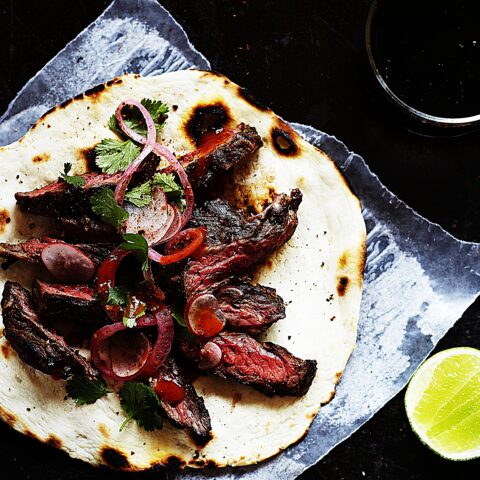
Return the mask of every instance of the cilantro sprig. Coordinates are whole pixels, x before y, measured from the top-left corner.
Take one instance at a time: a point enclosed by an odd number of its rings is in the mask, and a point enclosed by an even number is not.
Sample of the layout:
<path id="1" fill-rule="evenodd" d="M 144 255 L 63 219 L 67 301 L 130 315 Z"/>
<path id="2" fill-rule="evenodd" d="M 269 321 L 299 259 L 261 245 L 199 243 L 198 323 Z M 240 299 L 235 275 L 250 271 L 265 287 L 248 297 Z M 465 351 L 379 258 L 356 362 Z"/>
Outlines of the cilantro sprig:
<path id="1" fill-rule="evenodd" d="M 163 425 L 163 420 L 160 413 L 160 405 L 158 397 L 152 388 L 142 383 L 134 382 L 126 382 L 120 390 L 121 406 L 127 416 L 126 420 L 122 424 L 119 430 L 122 431 L 129 422 L 134 419 L 138 425 L 148 431 L 152 431 L 156 429 L 161 429 Z"/>
<path id="2" fill-rule="evenodd" d="M 119 248 L 123 250 L 128 250 L 132 251 L 139 261 L 142 262 L 142 269 L 147 271 L 148 265 L 148 244 L 145 238 L 141 234 L 125 233 L 123 237 L 124 242 L 119 245 Z"/>
<path id="3" fill-rule="evenodd" d="M 73 398 L 78 405 L 91 404 L 95 403 L 100 398 L 106 395 L 112 391 L 107 386 L 103 379 L 89 379 L 86 377 L 79 375 L 75 375 L 68 380 L 66 384 L 66 390 L 69 397 Z"/>
<path id="4" fill-rule="evenodd" d="M 177 183 L 173 174 L 171 173 L 167 174 L 163 173 L 156 173 L 152 179 L 153 185 L 158 186 L 162 188 L 166 194 L 168 199 L 179 207 L 180 211 L 183 211 L 186 205 L 185 193 L 181 185 Z"/>
<path id="5" fill-rule="evenodd" d="M 151 203 L 152 199 L 152 189 L 151 182 L 145 182 L 127 191 L 124 198 L 127 201 L 138 207 L 143 207 L 147 206 Z"/>
<path id="6" fill-rule="evenodd" d="M 107 304 L 115 306 L 123 306 L 127 305 L 129 298 L 129 290 L 127 286 L 123 285 L 118 285 L 120 286 L 110 287 L 108 291 Z"/>
<path id="7" fill-rule="evenodd" d="M 109 138 L 101 141 L 95 148 L 96 160 L 96 164 L 105 173 L 112 174 L 126 169 L 140 153 L 141 149 L 130 139 L 126 138 L 119 126 L 115 115 L 112 115 L 108 122 L 108 127 L 120 136 L 122 140 Z M 140 102 L 149 112 L 154 122 L 157 132 L 162 129 L 168 116 L 168 106 L 161 101 L 145 98 Z M 126 125 L 137 133 L 143 136 L 147 135 L 146 123 L 137 108 L 127 108 L 124 109 L 125 114 L 124 121 Z"/>
<path id="8" fill-rule="evenodd" d="M 169 109 L 167 105 L 160 101 L 147 98 L 143 98 L 140 103 L 148 110 L 154 122 L 157 132 L 161 131 L 165 124 L 165 122 L 168 117 L 168 113 Z M 146 136 L 147 130 L 145 121 L 138 109 L 125 107 L 124 112 L 128 112 L 124 119 L 125 124 L 130 128 L 141 135 Z M 124 135 L 123 131 L 120 129 L 115 115 L 113 113 L 108 122 L 108 126 L 109 128 L 122 136 Z"/>
<path id="9" fill-rule="evenodd" d="M 77 187 L 81 187 L 85 185 L 85 180 L 83 177 L 74 175 L 69 175 L 70 172 L 72 168 L 72 164 L 70 162 L 66 162 L 65 164 L 64 162 L 64 170 L 60 175 L 64 182 L 70 185 Z"/>
<path id="10" fill-rule="evenodd" d="M 178 310 L 173 307 L 170 306 L 170 309 L 172 317 L 180 326 L 185 327 L 187 326 L 185 320 L 183 316 Z"/>
<path id="11" fill-rule="evenodd" d="M 96 161 L 97 166 L 105 173 L 112 174 L 125 170 L 140 154 L 141 150 L 132 140 L 121 141 L 114 139 L 104 139 L 95 147 Z"/>
<path id="12" fill-rule="evenodd" d="M 101 217 L 102 221 L 116 227 L 121 227 L 124 222 L 128 219 L 128 213 L 116 203 L 113 191 L 107 188 L 103 188 L 97 192 L 89 199 L 92 207 L 92 211 Z"/>
<path id="13" fill-rule="evenodd" d="M 183 211 L 185 204 L 185 195 L 182 186 L 176 181 L 175 176 L 171 173 L 167 174 L 163 173 L 156 173 L 151 180 L 130 189 L 125 195 L 125 200 L 133 204 L 138 207 L 144 207 L 149 205 L 152 200 L 152 192 L 154 187 L 161 187 L 170 201 L 176 204 Z"/>

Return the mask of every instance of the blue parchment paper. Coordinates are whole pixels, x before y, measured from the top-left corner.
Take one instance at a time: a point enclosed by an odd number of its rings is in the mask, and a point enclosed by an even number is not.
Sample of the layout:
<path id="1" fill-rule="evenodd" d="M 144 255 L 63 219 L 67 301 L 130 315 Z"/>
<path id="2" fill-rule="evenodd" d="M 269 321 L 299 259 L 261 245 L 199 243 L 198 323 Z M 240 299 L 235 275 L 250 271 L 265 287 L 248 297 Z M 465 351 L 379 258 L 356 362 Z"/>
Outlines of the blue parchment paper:
<path id="1" fill-rule="evenodd" d="M 480 293 L 480 249 L 478 244 L 459 241 L 438 226 L 421 217 L 385 188 L 361 157 L 351 152 L 340 140 L 307 126 L 292 124 L 306 139 L 322 149 L 335 160 L 361 201 L 368 232 L 365 282 L 356 348 L 348 364 L 333 400 L 321 409 L 305 439 L 274 458 L 258 465 L 237 469 L 186 471 L 171 475 L 177 479 L 210 478 L 293 479 L 353 433 L 404 387 L 415 370 L 442 337 Z M 179 24 L 154 0 L 116 0 L 101 16 L 69 44 L 25 85 L 0 119 L 0 144 L 6 145 L 20 138 L 36 120 L 51 107 L 112 77 L 129 72 L 151 75 L 190 67 L 208 69 L 211 64 L 191 44 Z"/>

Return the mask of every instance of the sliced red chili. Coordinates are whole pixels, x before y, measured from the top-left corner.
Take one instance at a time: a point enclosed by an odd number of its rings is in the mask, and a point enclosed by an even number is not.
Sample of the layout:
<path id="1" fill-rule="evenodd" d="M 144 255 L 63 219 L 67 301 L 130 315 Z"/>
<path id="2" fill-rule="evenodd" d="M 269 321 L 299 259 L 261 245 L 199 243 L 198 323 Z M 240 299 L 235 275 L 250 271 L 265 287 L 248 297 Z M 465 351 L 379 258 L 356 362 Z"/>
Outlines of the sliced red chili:
<path id="1" fill-rule="evenodd" d="M 186 394 L 185 389 L 174 380 L 173 379 L 159 378 L 154 381 L 154 389 L 158 396 L 164 401 L 174 406 L 180 404 L 184 399 Z"/>
<path id="2" fill-rule="evenodd" d="M 206 235 L 205 228 L 201 227 L 197 228 L 192 228 L 181 231 L 176 237 L 166 244 L 165 249 L 166 255 L 162 256 L 160 263 L 163 265 L 174 263 L 184 259 L 193 254 L 203 245 Z"/>
<path id="3" fill-rule="evenodd" d="M 103 306 L 104 309 L 109 316 L 113 321 L 117 322 L 122 320 L 122 311 L 121 307 L 113 305 L 108 305 L 107 302 L 109 290 L 115 286 L 116 279 L 115 281 L 117 271 L 123 259 L 132 252 L 119 249 L 115 249 L 98 268 L 96 286 L 98 297 Z"/>

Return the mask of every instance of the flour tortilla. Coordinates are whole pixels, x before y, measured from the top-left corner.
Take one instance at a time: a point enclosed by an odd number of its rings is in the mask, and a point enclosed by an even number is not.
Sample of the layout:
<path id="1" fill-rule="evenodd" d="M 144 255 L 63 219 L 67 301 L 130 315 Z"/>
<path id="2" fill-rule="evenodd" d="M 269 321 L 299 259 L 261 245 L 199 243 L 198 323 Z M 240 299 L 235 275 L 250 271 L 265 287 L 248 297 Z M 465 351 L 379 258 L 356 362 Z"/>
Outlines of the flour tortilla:
<path id="1" fill-rule="evenodd" d="M 24 364 L 2 336 L 0 340 L 0 416 L 17 430 L 67 451 L 71 456 L 88 462 L 128 470 L 140 470 L 177 460 L 182 466 L 227 465 L 239 466 L 258 462 L 276 454 L 304 436 L 321 405 L 330 400 L 355 344 L 365 256 L 365 227 L 359 202 L 331 159 L 321 151 L 303 140 L 284 122 L 270 110 L 258 104 L 237 85 L 218 73 L 188 70 L 154 77 L 123 76 L 60 105 L 42 117 L 21 140 L 0 150 L 0 242 L 18 242 L 40 234 L 45 227 L 43 219 L 22 215 L 15 205 L 14 192 L 34 189 L 56 180 L 65 162 L 73 162 L 73 174 L 87 170 L 87 151 L 104 138 L 115 136 L 105 125 L 122 98 L 159 98 L 170 106 L 170 115 L 159 140 L 179 156 L 194 149 L 194 142 L 186 133 L 186 124 L 199 109 L 214 105 L 228 127 L 243 122 L 256 127 L 265 144 L 250 160 L 235 169 L 232 181 L 224 184 L 224 196 L 238 205 L 249 204 L 260 210 L 273 191 L 288 193 L 297 186 L 303 194 L 298 227 L 292 239 L 259 268 L 255 280 L 264 285 L 274 287 L 286 302 L 286 318 L 270 328 L 262 338 L 282 345 L 301 358 L 318 360 L 318 373 L 309 391 L 303 398 L 281 397 L 269 398 L 250 388 L 213 377 L 198 378 L 193 385 L 203 397 L 211 416 L 214 439 L 200 450 L 185 432 L 166 423 L 162 431 L 147 432 L 132 422 L 120 433 L 119 426 L 124 419 L 117 396 L 112 393 L 92 405 L 76 406 L 71 399 L 65 400 L 64 381 L 56 381 Z M 35 271 L 23 263 L 0 273 L 0 292 L 7 278 L 29 286 Z"/>

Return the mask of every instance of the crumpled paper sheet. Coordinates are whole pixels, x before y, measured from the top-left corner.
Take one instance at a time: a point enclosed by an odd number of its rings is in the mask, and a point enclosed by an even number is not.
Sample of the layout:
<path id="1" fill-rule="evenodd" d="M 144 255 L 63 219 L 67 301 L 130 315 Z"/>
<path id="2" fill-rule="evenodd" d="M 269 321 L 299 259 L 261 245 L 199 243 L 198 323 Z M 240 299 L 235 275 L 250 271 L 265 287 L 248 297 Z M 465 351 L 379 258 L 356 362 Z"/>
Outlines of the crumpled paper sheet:
<path id="1" fill-rule="evenodd" d="M 415 370 L 442 337 L 480 293 L 480 249 L 478 244 L 459 241 L 438 226 L 421 217 L 385 188 L 360 157 L 335 138 L 308 126 L 292 124 L 306 139 L 321 148 L 335 160 L 361 201 L 368 232 L 365 282 L 356 348 L 348 364 L 333 400 L 321 409 L 305 439 L 274 458 L 255 466 L 233 469 L 193 471 L 180 472 L 174 476 L 179 479 L 199 479 L 204 478 L 231 479 L 240 477 L 250 479 L 293 479 L 348 437 L 403 388 Z M 100 17 L 67 46 L 25 85 L 0 120 L 0 144 L 8 144 L 25 134 L 32 123 L 51 107 L 102 82 L 127 72 L 151 75 L 191 67 L 209 69 L 209 63 L 189 42 L 183 30 L 167 11 L 154 0 L 116 0 Z"/>

